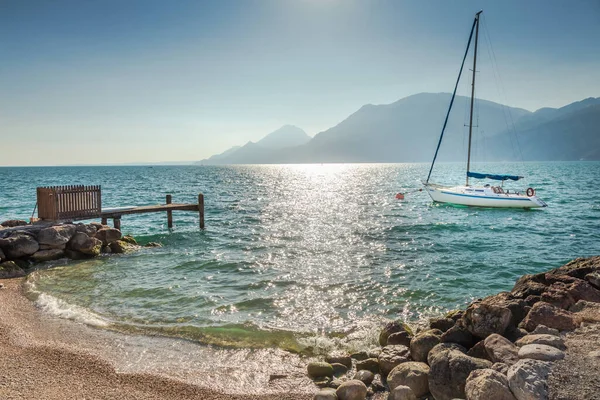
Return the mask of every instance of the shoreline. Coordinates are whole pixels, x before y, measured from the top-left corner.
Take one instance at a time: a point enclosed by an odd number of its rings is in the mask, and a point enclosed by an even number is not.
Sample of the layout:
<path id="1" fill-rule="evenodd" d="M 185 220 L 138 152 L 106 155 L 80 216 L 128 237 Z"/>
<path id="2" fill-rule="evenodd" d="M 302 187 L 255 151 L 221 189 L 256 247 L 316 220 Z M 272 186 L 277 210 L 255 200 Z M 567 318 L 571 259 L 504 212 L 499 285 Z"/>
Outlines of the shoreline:
<path id="1" fill-rule="evenodd" d="M 28 398 L 59 399 L 91 398 L 98 399 L 251 399 L 262 400 L 279 399 L 302 400 L 311 398 L 315 390 L 304 375 L 304 362 L 294 355 L 284 355 L 279 352 L 248 352 L 234 355 L 226 350 L 219 350 L 182 340 L 130 335 L 95 328 L 79 323 L 47 315 L 38 309 L 24 294 L 23 278 L 2 280 L 4 286 L 0 291 L 0 303 L 4 312 L 0 322 L 0 397 L 7 399 Z M 211 356 L 216 356 L 217 360 L 232 365 L 215 365 L 211 372 Z M 280 360 L 283 365 L 271 365 Z M 182 357 L 188 360 L 182 366 Z M 266 359 L 267 364 L 257 368 Z"/>

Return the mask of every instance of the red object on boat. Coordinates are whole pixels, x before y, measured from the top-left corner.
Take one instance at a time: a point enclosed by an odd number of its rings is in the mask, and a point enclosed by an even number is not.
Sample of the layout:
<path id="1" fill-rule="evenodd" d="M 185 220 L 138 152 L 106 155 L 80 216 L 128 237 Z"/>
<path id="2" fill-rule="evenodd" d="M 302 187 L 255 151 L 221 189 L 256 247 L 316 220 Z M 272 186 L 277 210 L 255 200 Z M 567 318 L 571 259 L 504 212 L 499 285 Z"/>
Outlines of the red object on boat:
<path id="1" fill-rule="evenodd" d="M 395 198 L 399 200 L 403 200 L 404 199 L 404 195 L 401 193 L 397 193 L 395 197 Z"/>

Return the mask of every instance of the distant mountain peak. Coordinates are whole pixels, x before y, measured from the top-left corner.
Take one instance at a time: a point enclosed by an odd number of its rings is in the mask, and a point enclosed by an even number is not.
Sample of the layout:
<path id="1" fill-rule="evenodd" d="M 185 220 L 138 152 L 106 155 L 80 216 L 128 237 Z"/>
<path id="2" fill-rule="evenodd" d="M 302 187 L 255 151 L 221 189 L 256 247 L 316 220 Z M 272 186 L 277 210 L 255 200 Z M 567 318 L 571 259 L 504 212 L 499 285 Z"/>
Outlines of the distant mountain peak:
<path id="1" fill-rule="evenodd" d="M 310 141 L 311 137 L 307 135 L 305 131 L 298 127 L 289 124 L 283 126 L 267 135 L 256 143 L 256 144 L 266 148 L 275 149 L 281 149 L 286 147 L 290 147 L 302 145 Z"/>

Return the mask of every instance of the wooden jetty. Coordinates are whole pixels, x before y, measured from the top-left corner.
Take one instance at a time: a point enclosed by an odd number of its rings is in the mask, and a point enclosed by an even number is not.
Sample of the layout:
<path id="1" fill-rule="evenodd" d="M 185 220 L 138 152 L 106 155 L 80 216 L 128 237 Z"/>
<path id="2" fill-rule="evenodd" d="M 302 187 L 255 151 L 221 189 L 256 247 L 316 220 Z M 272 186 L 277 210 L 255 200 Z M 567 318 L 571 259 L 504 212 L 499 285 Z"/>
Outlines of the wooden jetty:
<path id="1" fill-rule="evenodd" d="M 199 213 L 199 223 L 200 229 L 205 229 L 204 206 L 204 197 L 201 192 L 198 196 L 198 203 L 192 204 L 173 203 L 171 194 L 166 195 L 166 204 L 145 206 L 123 207 L 103 210 L 101 206 L 101 186 L 71 185 L 67 186 L 37 187 L 37 197 L 38 219 L 54 221 L 71 221 L 101 218 L 103 224 L 107 224 L 109 218 L 113 218 L 113 224 L 116 229 L 121 229 L 121 219 L 123 215 L 159 212 L 166 212 L 168 229 L 173 227 L 172 211 L 191 211 Z"/>

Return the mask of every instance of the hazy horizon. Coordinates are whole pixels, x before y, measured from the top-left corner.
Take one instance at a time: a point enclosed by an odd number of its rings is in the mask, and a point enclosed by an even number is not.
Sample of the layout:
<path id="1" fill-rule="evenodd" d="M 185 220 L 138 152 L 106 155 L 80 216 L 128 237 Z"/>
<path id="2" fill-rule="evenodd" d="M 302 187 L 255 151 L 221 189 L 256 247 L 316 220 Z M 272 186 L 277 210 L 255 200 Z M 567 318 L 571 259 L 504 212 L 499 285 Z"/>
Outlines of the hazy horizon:
<path id="1" fill-rule="evenodd" d="M 561 1 L 505 2 L 380 2 L 299 0 L 294 2 L 252 1 L 240 2 L 179 2 L 173 5 L 157 1 L 82 3 L 74 1 L 7 3 L 0 6 L 0 48 L 6 59 L 0 66 L 0 123 L 4 150 L 0 165 L 93 165 L 199 161 L 234 146 L 258 140 L 287 123 L 302 128 L 310 136 L 334 126 L 365 104 L 387 104 L 420 92 L 440 93 L 452 90 L 474 13 L 484 8 L 481 36 L 483 45 L 478 63 L 478 97 L 531 111 L 544 107 L 560 107 L 588 97 L 600 97 L 600 3 L 585 0 L 574 6 Z M 496 59 L 500 80 L 488 67 Z M 483 44 L 489 35 L 492 51 Z"/>

